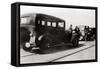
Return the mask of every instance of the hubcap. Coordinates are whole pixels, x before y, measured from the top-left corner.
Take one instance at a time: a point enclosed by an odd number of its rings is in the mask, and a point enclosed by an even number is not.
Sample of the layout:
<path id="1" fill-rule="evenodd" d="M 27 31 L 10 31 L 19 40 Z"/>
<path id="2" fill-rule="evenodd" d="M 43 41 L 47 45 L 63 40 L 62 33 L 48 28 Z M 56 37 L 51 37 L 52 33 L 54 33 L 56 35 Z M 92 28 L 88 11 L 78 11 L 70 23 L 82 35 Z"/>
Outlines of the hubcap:
<path id="1" fill-rule="evenodd" d="M 25 45 L 28 49 L 30 47 L 30 43 L 27 42 Z"/>

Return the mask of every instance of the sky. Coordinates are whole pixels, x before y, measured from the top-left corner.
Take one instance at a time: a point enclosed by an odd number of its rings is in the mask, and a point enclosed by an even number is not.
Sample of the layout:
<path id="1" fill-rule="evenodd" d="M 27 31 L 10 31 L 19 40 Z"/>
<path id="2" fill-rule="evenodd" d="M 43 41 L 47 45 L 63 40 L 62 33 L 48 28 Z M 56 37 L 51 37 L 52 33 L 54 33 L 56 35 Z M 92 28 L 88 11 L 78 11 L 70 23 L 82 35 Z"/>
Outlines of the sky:
<path id="1" fill-rule="evenodd" d="M 22 5 L 20 8 L 20 13 L 21 15 L 31 13 L 41 13 L 51 15 L 62 19 L 65 20 L 66 24 L 66 28 L 70 25 L 72 24 L 74 26 L 83 25 L 87 25 L 91 27 L 95 27 L 95 10 L 86 9 L 82 9 L 70 8 L 62 8 L 52 7 L 48 7 L 34 6 L 26 6 Z"/>

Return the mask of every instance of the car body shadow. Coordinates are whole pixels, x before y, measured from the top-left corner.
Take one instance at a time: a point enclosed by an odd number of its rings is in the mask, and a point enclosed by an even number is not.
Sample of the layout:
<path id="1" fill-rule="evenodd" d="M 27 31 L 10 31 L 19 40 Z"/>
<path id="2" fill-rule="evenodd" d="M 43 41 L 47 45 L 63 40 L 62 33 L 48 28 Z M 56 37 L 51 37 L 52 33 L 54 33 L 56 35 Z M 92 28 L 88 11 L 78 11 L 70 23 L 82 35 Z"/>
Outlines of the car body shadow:
<path id="1" fill-rule="evenodd" d="M 79 44 L 77 47 L 73 47 L 69 45 L 70 46 L 63 46 L 53 47 L 43 51 L 41 51 L 38 49 L 33 51 L 34 53 L 39 54 L 48 54 L 55 53 L 63 51 L 68 50 L 79 48 L 84 46 L 84 44 Z"/>

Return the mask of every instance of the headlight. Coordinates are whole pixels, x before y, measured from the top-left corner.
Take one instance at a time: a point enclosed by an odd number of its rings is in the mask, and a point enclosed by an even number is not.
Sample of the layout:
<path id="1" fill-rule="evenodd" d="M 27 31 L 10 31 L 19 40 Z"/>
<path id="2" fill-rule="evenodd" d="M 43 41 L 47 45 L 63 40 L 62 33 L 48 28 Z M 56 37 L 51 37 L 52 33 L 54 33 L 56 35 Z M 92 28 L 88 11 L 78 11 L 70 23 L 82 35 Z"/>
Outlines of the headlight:
<path id="1" fill-rule="evenodd" d="M 30 47 L 30 43 L 27 42 L 25 45 L 28 49 Z"/>

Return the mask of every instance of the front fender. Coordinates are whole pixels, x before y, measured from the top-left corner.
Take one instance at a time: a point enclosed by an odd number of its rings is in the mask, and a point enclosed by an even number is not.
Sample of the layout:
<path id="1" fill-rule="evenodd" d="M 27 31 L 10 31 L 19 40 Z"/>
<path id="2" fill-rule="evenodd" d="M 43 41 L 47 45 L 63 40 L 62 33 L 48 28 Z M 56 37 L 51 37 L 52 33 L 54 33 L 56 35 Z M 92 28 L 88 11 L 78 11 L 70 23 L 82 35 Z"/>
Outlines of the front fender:
<path id="1" fill-rule="evenodd" d="M 79 39 L 79 35 L 77 33 L 73 33 L 71 39 L 71 43 L 74 39 L 78 38 L 76 39 Z"/>

